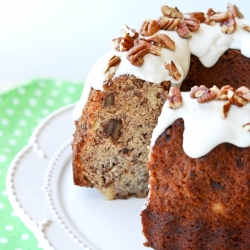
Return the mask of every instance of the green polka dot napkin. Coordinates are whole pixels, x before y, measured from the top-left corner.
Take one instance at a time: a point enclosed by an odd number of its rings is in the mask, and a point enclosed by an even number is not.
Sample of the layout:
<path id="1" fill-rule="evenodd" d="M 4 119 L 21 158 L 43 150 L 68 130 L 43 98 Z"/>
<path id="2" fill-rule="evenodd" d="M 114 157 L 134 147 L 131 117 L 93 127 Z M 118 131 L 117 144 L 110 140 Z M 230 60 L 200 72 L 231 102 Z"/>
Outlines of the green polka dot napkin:
<path id="1" fill-rule="evenodd" d="M 8 168 L 15 155 L 26 145 L 33 131 L 42 119 L 52 112 L 59 108 L 79 100 L 83 87 L 83 83 L 73 84 L 69 82 L 56 80 L 34 80 L 4 94 L 0 95 L 0 250 L 30 250 L 41 249 L 34 235 L 26 227 L 15 214 L 8 200 L 5 181 Z"/>

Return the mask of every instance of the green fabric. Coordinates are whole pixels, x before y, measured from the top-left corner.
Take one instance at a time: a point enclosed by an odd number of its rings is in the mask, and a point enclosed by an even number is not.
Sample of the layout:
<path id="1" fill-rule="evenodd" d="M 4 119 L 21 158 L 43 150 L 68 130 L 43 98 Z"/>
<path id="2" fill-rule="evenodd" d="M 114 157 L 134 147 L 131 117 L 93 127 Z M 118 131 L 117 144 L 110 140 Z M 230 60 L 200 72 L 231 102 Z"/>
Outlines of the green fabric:
<path id="1" fill-rule="evenodd" d="M 6 93 L 0 95 L 0 249 L 9 250 L 30 250 L 41 249 L 35 237 L 29 230 L 20 220 L 15 214 L 8 200 L 5 181 L 8 168 L 15 155 L 27 144 L 32 132 L 42 119 L 55 110 L 68 104 L 79 100 L 83 87 L 83 83 L 78 83 L 74 84 L 65 81 L 51 80 L 34 80 Z"/>

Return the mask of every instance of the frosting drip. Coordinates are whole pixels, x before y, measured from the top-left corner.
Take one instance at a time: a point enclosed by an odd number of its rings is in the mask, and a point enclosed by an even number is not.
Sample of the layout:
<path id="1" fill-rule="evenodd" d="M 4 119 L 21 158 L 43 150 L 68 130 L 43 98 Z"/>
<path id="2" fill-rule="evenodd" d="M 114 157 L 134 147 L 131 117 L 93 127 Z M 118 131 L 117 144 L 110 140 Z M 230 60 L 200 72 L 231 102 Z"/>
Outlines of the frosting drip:
<path id="1" fill-rule="evenodd" d="M 231 143 L 239 147 L 246 147 L 250 146 L 250 132 L 243 129 L 242 126 L 250 121 L 250 103 L 240 108 L 232 104 L 226 120 L 221 118 L 218 110 L 226 101 L 222 101 L 215 100 L 205 103 L 198 103 L 196 99 L 193 99 L 189 96 L 190 92 L 186 92 L 182 94 L 183 106 L 175 110 L 169 109 L 167 102 L 164 105 L 161 114 L 158 119 L 158 123 L 153 132 L 150 146 L 153 147 L 157 139 L 166 128 L 170 126 L 173 122 L 179 118 L 183 118 L 185 127 L 183 137 L 183 149 L 188 156 L 192 158 L 197 158 L 207 154 L 215 147 L 220 144 L 226 142 Z"/>

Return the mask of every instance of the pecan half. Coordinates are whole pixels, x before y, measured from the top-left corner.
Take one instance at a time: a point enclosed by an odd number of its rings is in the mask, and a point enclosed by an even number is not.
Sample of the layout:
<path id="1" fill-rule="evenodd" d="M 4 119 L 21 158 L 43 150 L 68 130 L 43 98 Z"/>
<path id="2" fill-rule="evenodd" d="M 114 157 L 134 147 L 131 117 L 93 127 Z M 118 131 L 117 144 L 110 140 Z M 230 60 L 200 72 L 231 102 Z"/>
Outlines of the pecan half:
<path id="1" fill-rule="evenodd" d="M 120 64 L 121 60 L 118 56 L 114 56 L 110 58 L 106 67 L 104 70 L 104 76 L 105 76 L 104 80 L 107 81 L 111 79 L 114 75 L 116 70 L 116 67 Z"/>
<path id="2" fill-rule="evenodd" d="M 182 100 L 181 91 L 180 92 L 179 88 L 175 87 L 171 87 L 169 91 L 168 104 L 171 109 L 176 109 L 182 106 L 183 104 Z"/>
<path id="3" fill-rule="evenodd" d="M 178 25 L 179 25 L 180 21 L 180 19 L 178 18 L 172 18 L 161 16 L 157 21 L 158 24 L 161 30 L 166 30 L 170 31 L 175 30 Z"/>
<path id="4" fill-rule="evenodd" d="M 158 25 L 156 20 L 152 20 L 148 19 L 149 20 L 145 20 L 142 25 L 139 31 L 140 34 L 144 36 L 150 36 L 157 32 L 158 30 L 159 32 L 160 27 Z"/>
<path id="5" fill-rule="evenodd" d="M 228 100 L 228 91 L 230 90 L 234 92 L 235 90 L 234 88 L 229 85 L 226 85 L 224 86 L 219 90 L 218 97 L 219 100 Z"/>
<path id="6" fill-rule="evenodd" d="M 138 37 L 139 36 L 138 32 L 134 29 L 129 28 L 127 25 L 123 24 L 121 28 L 121 30 L 124 37 L 126 34 L 127 34 L 134 39 Z"/>
<path id="7" fill-rule="evenodd" d="M 207 89 L 202 95 L 198 97 L 197 101 L 200 103 L 203 103 L 211 101 L 215 99 L 216 97 L 216 93 L 212 91 L 209 89 Z"/>
<path id="8" fill-rule="evenodd" d="M 194 18 L 186 18 L 185 17 L 184 22 L 189 30 L 192 32 L 194 32 L 198 30 L 200 26 L 200 24 L 199 20 L 198 20 Z"/>
<path id="9" fill-rule="evenodd" d="M 173 51 L 175 50 L 175 43 L 168 35 L 164 34 L 159 34 L 155 35 L 158 36 L 160 40 L 160 43 L 163 48 L 165 48 L 169 49 Z"/>
<path id="10" fill-rule="evenodd" d="M 250 102 L 250 89 L 244 86 L 240 87 L 234 92 L 237 94 L 241 97 L 249 102 Z"/>
<path id="11" fill-rule="evenodd" d="M 157 56 L 159 56 L 161 51 L 160 43 L 156 43 L 152 41 L 149 38 L 148 40 L 143 38 L 140 38 L 139 41 L 139 45 L 143 45 L 147 47 L 149 49 L 149 53 L 153 54 Z"/>
<path id="12" fill-rule="evenodd" d="M 205 16 L 203 12 L 191 12 L 193 13 L 189 13 L 190 18 L 194 18 L 198 20 L 199 20 L 200 23 L 204 23 L 205 21 Z"/>
<path id="13" fill-rule="evenodd" d="M 178 24 L 180 25 L 178 25 L 176 30 L 179 36 L 182 38 L 190 39 L 192 36 L 192 35 L 184 21 L 183 21 Z"/>
<path id="14" fill-rule="evenodd" d="M 247 31 L 250 32 L 250 26 L 248 25 L 243 24 L 242 28 Z"/>
<path id="15" fill-rule="evenodd" d="M 221 118 L 225 119 L 227 116 L 231 106 L 231 101 L 230 103 L 229 101 L 225 103 L 219 110 L 219 111 Z"/>
<path id="16" fill-rule="evenodd" d="M 183 14 L 175 7 L 173 8 L 166 5 L 164 5 L 161 7 L 161 11 L 163 15 L 167 17 L 178 18 L 182 18 L 183 16 Z"/>
<path id="17" fill-rule="evenodd" d="M 228 34 L 232 34 L 234 31 L 236 27 L 236 22 L 234 16 L 229 16 L 227 20 L 222 22 L 221 23 L 221 29 L 223 33 Z"/>
<path id="18" fill-rule="evenodd" d="M 228 100 L 233 104 L 239 107 L 245 106 L 248 102 L 233 91 L 231 90 L 229 90 L 228 93 Z"/>
<path id="19" fill-rule="evenodd" d="M 190 95 L 191 98 L 197 98 L 203 95 L 208 88 L 206 86 L 202 85 L 198 86 L 195 86 L 191 88 Z"/>
<path id="20" fill-rule="evenodd" d="M 133 47 L 134 45 L 134 41 L 132 37 L 130 35 L 126 33 L 122 39 L 120 43 L 120 51 L 122 52 L 127 51 Z"/>
<path id="21" fill-rule="evenodd" d="M 139 67 L 143 64 L 144 60 L 143 57 L 147 54 L 149 53 L 149 49 L 144 45 L 139 45 L 130 49 L 127 54 L 127 58 L 131 63 L 132 64 Z"/>
<path id="22" fill-rule="evenodd" d="M 170 63 L 165 63 L 165 67 L 169 72 L 169 74 L 174 80 L 178 81 L 181 77 L 181 75 L 178 70 L 176 66 L 172 60 Z"/>
<path id="23" fill-rule="evenodd" d="M 228 3 L 227 7 L 229 15 L 233 15 L 231 16 L 237 17 L 241 19 L 242 18 L 244 18 L 243 14 L 239 11 L 239 9 L 236 5 L 229 3 Z"/>
<path id="24" fill-rule="evenodd" d="M 218 13 L 211 16 L 210 15 L 210 19 L 211 21 L 220 22 L 225 21 L 227 20 L 229 16 L 228 12 L 221 12 L 223 13 Z"/>

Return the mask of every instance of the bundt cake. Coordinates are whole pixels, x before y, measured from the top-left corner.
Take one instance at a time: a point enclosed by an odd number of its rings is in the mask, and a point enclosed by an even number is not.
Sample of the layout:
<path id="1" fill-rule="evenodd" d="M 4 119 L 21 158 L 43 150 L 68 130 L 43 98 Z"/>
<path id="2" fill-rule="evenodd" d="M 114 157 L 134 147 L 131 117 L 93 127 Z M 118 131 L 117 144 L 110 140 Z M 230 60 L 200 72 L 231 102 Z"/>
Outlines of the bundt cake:
<path id="1" fill-rule="evenodd" d="M 151 135 L 156 124 L 164 103 L 167 98 L 170 85 L 181 87 L 182 91 L 189 91 L 192 86 L 204 84 L 209 88 L 214 85 L 221 86 L 229 84 L 235 88 L 249 84 L 250 80 L 249 70 L 250 66 L 250 30 L 249 21 L 245 20 L 236 6 L 229 4 L 226 12 L 219 12 L 209 9 L 206 15 L 201 12 L 194 12 L 183 15 L 178 9 L 165 6 L 161 8 L 162 15 L 156 20 L 145 20 L 138 32 L 125 25 L 122 26 L 122 36 L 112 40 L 112 49 L 95 63 L 86 80 L 81 100 L 77 104 L 73 114 L 76 125 L 76 130 L 72 144 L 73 150 L 73 175 L 75 184 L 87 187 L 94 187 L 101 191 L 107 199 L 127 198 L 131 196 L 146 197 L 148 192 L 148 174 L 147 161 L 148 151 L 147 147 L 150 143 Z"/>

